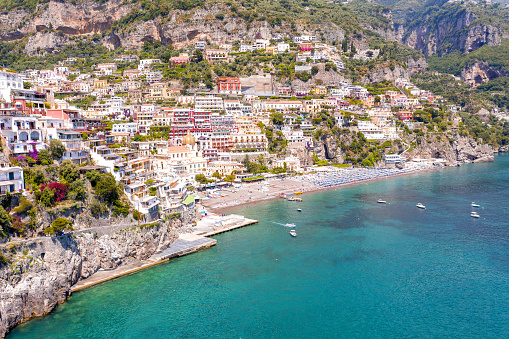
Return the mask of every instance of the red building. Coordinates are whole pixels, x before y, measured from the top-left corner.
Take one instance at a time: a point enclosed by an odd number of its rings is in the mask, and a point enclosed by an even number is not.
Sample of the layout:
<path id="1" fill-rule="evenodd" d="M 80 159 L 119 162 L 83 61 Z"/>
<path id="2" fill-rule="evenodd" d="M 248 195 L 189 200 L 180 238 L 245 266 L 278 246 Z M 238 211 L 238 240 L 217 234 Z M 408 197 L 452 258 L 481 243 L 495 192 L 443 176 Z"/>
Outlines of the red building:
<path id="1" fill-rule="evenodd" d="M 241 86 L 240 79 L 236 77 L 218 77 L 217 80 L 218 89 L 219 93 L 224 94 L 241 94 Z"/>
<path id="2" fill-rule="evenodd" d="M 413 115 L 412 112 L 408 111 L 400 111 L 396 113 L 396 114 L 399 120 L 403 121 L 407 120 L 411 120 L 413 119 Z"/>
<path id="3" fill-rule="evenodd" d="M 311 51 L 313 47 L 313 44 L 311 43 L 301 43 L 300 45 L 300 49 L 303 51 Z"/>

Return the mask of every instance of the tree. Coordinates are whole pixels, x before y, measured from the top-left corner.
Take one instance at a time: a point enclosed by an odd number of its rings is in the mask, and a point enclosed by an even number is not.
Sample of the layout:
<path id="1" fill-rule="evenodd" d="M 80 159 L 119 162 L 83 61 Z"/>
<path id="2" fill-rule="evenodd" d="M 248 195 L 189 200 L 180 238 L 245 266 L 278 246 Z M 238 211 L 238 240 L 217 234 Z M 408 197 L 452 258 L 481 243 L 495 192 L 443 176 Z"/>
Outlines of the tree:
<path id="1" fill-rule="evenodd" d="M 83 180 L 77 180 L 73 182 L 72 182 L 69 187 L 68 194 L 69 199 L 74 200 L 83 200 L 86 198 L 87 194 L 86 188 L 84 184 Z"/>
<path id="2" fill-rule="evenodd" d="M 67 218 L 62 218 L 60 217 L 53 221 L 52 225 L 51 226 L 44 229 L 44 233 L 53 235 L 56 234 L 60 234 L 64 231 L 62 230 L 68 229 L 73 230 L 72 226 L 72 222 L 66 219 Z"/>
<path id="3" fill-rule="evenodd" d="M 41 165 L 48 165 L 53 164 L 53 160 L 50 153 L 47 149 L 43 149 L 38 152 L 38 158 L 41 163 Z"/>
<path id="4" fill-rule="evenodd" d="M 54 159 L 61 159 L 66 149 L 62 142 L 59 140 L 55 139 L 51 139 L 49 143 L 49 151 Z"/>
<path id="5" fill-rule="evenodd" d="M 283 125 L 284 119 L 283 113 L 279 112 L 275 112 L 271 113 L 270 117 L 274 125 Z"/>
<path id="6" fill-rule="evenodd" d="M 350 51 L 352 55 L 355 55 L 357 52 L 355 47 L 352 41 L 350 48 Z"/>
<path id="7" fill-rule="evenodd" d="M 96 170 L 93 170 L 86 173 L 85 176 L 90 182 L 93 188 L 94 187 L 95 187 L 97 183 L 101 178 L 101 174 L 100 172 Z"/>
<path id="8" fill-rule="evenodd" d="M 95 187 L 95 192 L 97 196 L 111 204 L 115 201 L 119 199 L 121 194 L 120 189 L 117 184 L 112 174 L 108 173 L 109 174 L 102 174 L 100 179 L 97 183 Z"/>
<path id="9" fill-rule="evenodd" d="M 342 49 L 345 54 L 348 50 L 348 40 L 347 36 L 345 36 L 342 42 Z"/>
<path id="10" fill-rule="evenodd" d="M 311 73 L 313 76 L 317 74 L 319 71 L 319 70 L 317 66 L 313 66 L 311 69 Z"/>
<path id="11" fill-rule="evenodd" d="M 195 179 L 198 183 L 203 184 L 209 183 L 208 182 L 208 180 L 204 174 L 197 174 L 195 177 Z"/>
<path id="12" fill-rule="evenodd" d="M 4 238 L 8 236 L 9 232 L 9 228 L 11 224 L 11 219 L 9 215 L 5 209 L 1 206 L 0 207 L 0 238 Z"/>
<path id="13" fill-rule="evenodd" d="M 40 194 L 39 200 L 42 205 L 47 207 L 52 206 L 54 205 L 55 201 L 55 195 L 53 191 L 48 187 L 45 187 L 42 191 L 41 196 Z"/>
<path id="14" fill-rule="evenodd" d="M 217 171 L 215 171 L 212 175 L 212 177 L 217 178 L 219 181 L 222 177 L 221 174 Z"/>
<path id="15" fill-rule="evenodd" d="M 24 89 L 30 89 L 32 86 L 33 85 L 29 82 L 24 81 L 23 84 Z"/>
<path id="16" fill-rule="evenodd" d="M 69 160 L 64 160 L 59 168 L 59 175 L 61 179 L 67 183 L 71 183 L 75 181 L 79 178 L 79 169 L 78 165 L 75 164 Z"/>
<path id="17" fill-rule="evenodd" d="M 203 54 L 201 50 L 196 50 L 195 54 L 192 58 L 192 62 L 197 63 L 201 62 L 202 60 L 203 62 Z"/>

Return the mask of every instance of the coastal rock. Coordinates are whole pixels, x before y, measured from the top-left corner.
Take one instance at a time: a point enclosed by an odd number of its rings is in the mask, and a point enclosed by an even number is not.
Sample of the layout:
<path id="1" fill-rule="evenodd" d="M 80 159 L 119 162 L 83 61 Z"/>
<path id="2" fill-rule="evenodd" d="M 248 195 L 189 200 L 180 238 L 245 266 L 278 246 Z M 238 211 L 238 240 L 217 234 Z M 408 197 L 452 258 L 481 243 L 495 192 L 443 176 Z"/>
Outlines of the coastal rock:
<path id="1" fill-rule="evenodd" d="M 89 277 L 100 269 L 112 269 L 134 261 L 147 259 L 155 253 L 167 249 L 178 235 L 175 226 L 183 224 L 174 222 L 171 226 L 162 222 L 157 225 L 141 228 L 136 226 L 128 227 L 108 227 L 104 234 L 98 237 L 97 232 L 90 232 L 64 235 L 57 237 L 45 237 L 32 239 L 11 245 L 10 252 L 16 252 L 11 255 L 9 265 L 0 265 L 0 337 L 4 337 L 11 328 L 34 317 L 42 316 L 51 312 L 58 303 L 62 303 L 69 296 L 71 287 L 80 280 Z"/>

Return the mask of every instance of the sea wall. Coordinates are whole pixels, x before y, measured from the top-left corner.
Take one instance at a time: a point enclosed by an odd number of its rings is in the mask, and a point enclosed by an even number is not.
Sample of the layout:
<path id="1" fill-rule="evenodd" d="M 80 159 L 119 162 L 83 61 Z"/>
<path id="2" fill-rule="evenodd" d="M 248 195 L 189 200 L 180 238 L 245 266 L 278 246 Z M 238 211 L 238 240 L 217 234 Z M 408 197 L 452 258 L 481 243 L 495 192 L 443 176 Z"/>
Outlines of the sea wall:
<path id="1" fill-rule="evenodd" d="M 168 248 L 178 236 L 178 232 L 185 224 L 180 218 L 168 222 L 160 222 L 155 225 L 141 227 L 137 225 L 108 227 L 101 228 L 101 232 L 77 232 L 56 237 L 43 237 L 2 244 L 1 251 L 4 264 L 0 259 L 0 337 L 4 337 L 11 328 L 30 319 L 50 313 L 58 303 L 64 302 L 69 295 L 71 287 L 80 280 L 88 277 L 101 269 L 112 269 L 139 260 L 144 260 Z"/>

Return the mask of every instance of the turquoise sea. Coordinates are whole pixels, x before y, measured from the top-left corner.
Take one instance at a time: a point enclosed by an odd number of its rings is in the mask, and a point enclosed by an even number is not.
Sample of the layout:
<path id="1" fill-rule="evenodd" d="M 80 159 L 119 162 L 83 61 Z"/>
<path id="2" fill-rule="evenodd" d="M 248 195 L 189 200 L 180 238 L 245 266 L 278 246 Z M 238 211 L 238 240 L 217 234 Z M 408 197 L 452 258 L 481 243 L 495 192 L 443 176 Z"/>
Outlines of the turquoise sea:
<path id="1" fill-rule="evenodd" d="M 373 182 L 305 195 L 302 203 L 279 200 L 236 208 L 229 211 L 260 220 L 259 224 L 217 236 L 218 244 L 213 248 L 122 278 L 77 293 L 48 316 L 33 320 L 14 329 L 7 338 L 265 338 L 509 338 L 509 155 L 499 155 L 495 163 L 473 164 Z M 298 236 L 293 239 L 281 224 L 295 222 Z M 472 200 L 479 204 L 480 219 L 470 218 Z M 419 210 L 415 206 L 419 201 L 427 206 L 427 210 Z M 389 201 L 387 205 L 376 204 L 379 198 Z"/>

